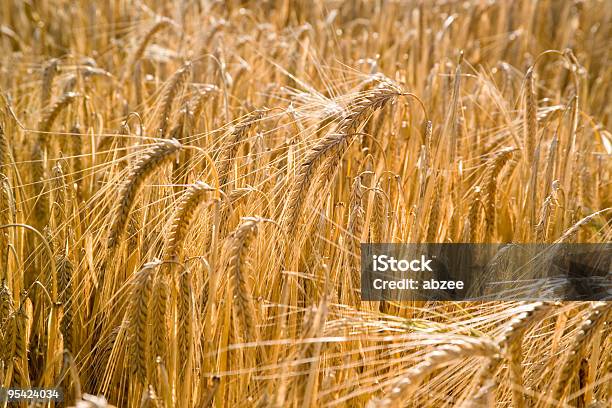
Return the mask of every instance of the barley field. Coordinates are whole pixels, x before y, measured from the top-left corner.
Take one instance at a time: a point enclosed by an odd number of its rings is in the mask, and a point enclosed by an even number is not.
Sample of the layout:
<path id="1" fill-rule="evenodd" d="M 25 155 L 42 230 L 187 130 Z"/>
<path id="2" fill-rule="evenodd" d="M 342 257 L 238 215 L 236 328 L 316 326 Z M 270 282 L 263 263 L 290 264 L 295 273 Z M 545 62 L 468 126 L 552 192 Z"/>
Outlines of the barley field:
<path id="1" fill-rule="evenodd" d="M 360 301 L 360 242 L 410 243 L 608 243 L 612 238 L 611 81 L 612 2 L 605 0 L 442 0 L 314 1 L 5 0 L 0 9 L 0 388 L 62 388 L 64 402 L 0 403 L 0 407 L 379 407 L 610 407 L 612 403 L 612 307 L 610 302 L 499 301 L 495 302 Z"/>

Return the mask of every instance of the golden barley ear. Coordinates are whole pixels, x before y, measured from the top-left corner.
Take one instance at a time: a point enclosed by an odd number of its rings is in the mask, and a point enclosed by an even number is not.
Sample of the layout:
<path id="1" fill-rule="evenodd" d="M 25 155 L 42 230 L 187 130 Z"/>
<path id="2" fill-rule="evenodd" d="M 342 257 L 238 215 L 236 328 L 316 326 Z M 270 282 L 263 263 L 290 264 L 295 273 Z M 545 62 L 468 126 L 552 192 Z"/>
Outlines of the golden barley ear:
<path id="1" fill-rule="evenodd" d="M 533 161 L 537 137 L 537 101 L 533 66 L 528 71 L 525 78 L 526 84 L 526 109 L 525 116 L 526 128 L 524 150 L 524 156 L 530 165 Z"/>
<path id="2" fill-rule="evenodd" d="M 552 398 L 556 401 L 563 401 L 570 386 L 577 373 L 580 366 L 580 361 L 590 345 L 594 336 L 601 331 L 603 326 L 610 323 L 610 318 L 612 314 L 612 304 L 609 302 L 596 302 L 589 306 L 585 313 L 582 321 L 578 327 L 573 341 L 566 352 L 562 363 L 557 373 L 552 391 Z"/>
<path id="3" fill-rule="evenodd" d="M 197 124 L 204 108 L 207 102 L 211 100 L 215 93 L 218 92 L 218 88 L 213 85 L 206 85 L 204 86 L 198 86 L 193 97 L 185 103 L 177 122 L 170 132 L 170 137 L 176 139 L 183 145 L 193 143 L 190 136 Z M 188 172 L 194 168 L 191 165 L 191 150 L 186 150 L 181 153 L 180 158 L 173 166 L 173 182 L 176 184 L 187 184 Z"/>
<path id="4" fill-rule="evenodd" d="M 455 341 L 450 344 L 438 347 L 432 352 L 426 355 L 424 361 L 409 369 L 407 373 L 395 382 L 389 392 L 387 397 L 383 399 L 372 398 L 369 402 L 366 407 L 390 407 L 401 406 L 418 388 L 425 378 L 441 366 L 450 362 L 473 356 L 483 357 L 487 359 L 496 358 L 499 354 L 500 350 L 496 343 L 486 338 L 480 339 L 468 339 Z"/>
<path id="5" fill-rule="evenodd" d="M 251 294 L 248 275 L 248 263 L 250 246 L 256 237 L 259 221 L 258 219 L 246 219 L 230 236 L 229 252 L 228 259 L 228 274 L 233 280 L 233 287 L 236 311 L 242 327 L 245 342 L 251 342 L 256 341 L 259 337 L 258 330 L 256 324 L 256 313 Z"/>
<path id="6" fill-rule="evenodd" d="M 202 181 L 198 181 L 186 189 L 181 198 L 174 216 L 167 241 L 165 247 L 164 254 L 164 259 L 179 260 L 183 243 L 187 235 L 188 230 L 198 208 L 205 200 L 214 189 L 210 186 Z"/>
<path id="7" fill-rule="evenodd" d="M 486 227 L 485 232 L 485 242 L 490 242 L 494 237 L 496 217 L 496 203 L 497 184 L 498 176 L 504 166 L 510 159 L 513 153 L 517 149 L 510 147 L 512 148 L 505 148 L 496 152 L 494 157 L 487 166 L 484 178 L 484 189 L 483 194 L 485 198 L 485 203 L 484 210 Z"/>
<path id="8" fill-rule="evenodd" d="M 66 255 L 62 255 L 55 264 L 57 264 L 58 278 L 58 288 L 60 301 L 62 304 L 63 313 L 60 323 L 60 330 L 63 339 L 64 349 L 74 353 L 73 321 L 74 319 L 73 294 L 73 274 L 74 268 L 72 263 Z"/>
<path id="9" fill-rule="evenodd" d="M 194 343 L 196 339 L 194 338 L 195 328 L 194 298 L 192 277 L 189 270 L 185 270 L 179 277 L 178 289 L 177 312 L 178 318 L 177 339 L 178 355 L 180 356 L 179 371 L 179 377 L 184 378 L 187 374 L 186 370 L 190 366 L 191 362 L 194 358 Z"/>
<path id="10" fill-rule="evenodd" d="M 35 144 L 32 153 L 32 186 L 34 190 L 35 199 L 33 212 L 34 212 L 34 224 L 40 231 L 48 224 L 50 211 L 50 199 L 48 189 L 46 166 L 47 157 L 44 152 L 41 144 Z"/>
<path id="11" fill-rule="evenodd" d="M 9 150 L 8 139 L 5 133 L 4 127 L 0 122 L 0 173 L 8 174 L 9 158 Z"/>
<path id="12" fill-rule="evenodd" d="M 12 193 L 8 179 L 5 175 L 0 172 L 0 225 L 5 225 L 13 223 L 13 212 L 12 208 L 13 204 Z M 9 255 L 9 247 L 10 237 L 8 229 L 2 229 L 0 232 L 0 280 L 8 279 L 9 275 L 8 265 Z"/>
<path id="13" fill-rule="evenodd" d="M 224 190 L 228 190 L 227 184 L 230 178 L 231 173 L 231 169 L 237 153 L 246 136 L 255 123 L 261 120 L 266 112 L 266 109 L 253 111 L 237 124 L 233 130 L 220 159 L 219 158 L 220 166 L 219 175 L 220 177 L 219 184 Z"/>
<path id="14" fill-rule="evenodd" d="M 71 212 L 70 204 L 71 204 L 68 198 L 68 188 L 61 163 L 58 161 L 52 170 L 51 189 L 53 200 L 51 208 L 52 213 L 51 215 L 52 225 L 56 234 L 55 239 L 58 243 L 63 243 L 66 232 L 66 222 Z"/>
<path id="15" fill-rule="evenodd" d="M 559 238 L 554 241 L 556 243 L 561 243 L 570 241 L 580 230 L 583 227 L 587 225 L 603 215 L 605 213 L 612 211 L 612 206 L 595 212 L 586 216 L 578 221 L 565 231 Z"/>
<path id="16" fill-rule="evenodd" d="M 174 25 L 171 19 L 165 18 L 161 18 L 153 24 L 145 34 L 133 53 L 129 59 L 128 68 L 133 71 L 138 61 L 142 58 L 144 54 L 146 49 L 156 34 L 165 29 Z"/>
<path id="17" fill-rule="evenodd" d="M 536 242 L 548 242 L 548 235 L 549 225 L 555 224 L 556 217 L 558 212 L 559 202 L 557 198 L 557 194 L 560 187 L 558 181 L 554 181 L 551 191 L 542 204 L 538 221 L 535 227 L 536 237 Z"/>
<path id="18" fill-rule="evenodd" d="M 348 111 L 339 124 L 336 131 L 324 137 L 307 153 L 299 168 L 297 176 L 290 189 L 283 218 L 283 223 L 288 234 L 292 236 L 301 217 L 305 199 L 309 191 L 311 182 L 321 168 L 326 167 L 329 173 L 332 168 L 335 172 L 336 165 L 344 154 L 352 139 L 368 117 L 375 111 L 383 107 L 401 94 L 397 87 L 389 82 L 385 81 L 373 90 L 362 97 L 358 98 L 349 106 Z M 286 245 L 291 246 L 291 241 Z"/>
<path id="19" fill-rule="evenodd" d="M 387 228 L 388 222 L 387 217 L 387 199 L 384 192 L 381 187 L 380 181 L 377 186 L 373 191 L 374 197 L 373 209 L 371 227 L 371 241 L 374 243 L 379 243 L 386 242 L 387 236 Z"/>
<path id="20" fill-rule="evenodd" d="M 13 322 L 14 326 L 15 347 L 14 350 L 14 359 L 15 363 L 13 375 L 13 385 L 26 388 L 30 386 L 29 359 L 30 350 L 28 348 L 29 341 L 28 324 L 29 316 L 25 309 L 25 296 L 22 295 L 21 305 L 15 309 Z"/>
<path id="21" fill-rule="evenodd" d="M 129 344 L 130 365 L 133 372 L 142 384 L 146 384 L 149 373 L 148 369 L 151 363 L 150 344 L 150 330 L 148 326 L 149 320 L 151 316 L 150 308 L 154 279 L 159 262 L 151 262 L 144 265 L 143 267 L 134 277 L 130 294 L 127 312 L 127 333 Z"/>
<path id="22" fill-rule="evenodd" d="M 361 238 L 363 230 L 364 219 L 363 198 L 363 186 L 361 183 L 361 177 L 357 176 L 354 180 L 349 201 L 349 213 L 347 223 L 347 234 L 348 252 L 347 257 L 350 276 L 354 287 L 358 287 L 360 274 L 359 267 L 361 260 Z"/>
<path id="23" fill-rule="evenodd" d="M 146 179 L 154 173 L 164 165 L 172 160 L 174 154 L 178 152 L 182 147 L 180 143 L 174 139 L 168 139 L 160 142 L 152 146 L 134 166 L 126 182 L 121 189 L 119 204 L 115 212 L 113 222 L 110 228 L 110 232 L 107 244 L 108 249 L 114 249 L 118 244 L 124 234 L 128 218 L 135 204 L 136 197 L 143 186 Z"/>
<path id="24" fill-rule="evenodd" d="M 151 312 L 153 317 L 151 325 L 152 341 L 151 339 L 152 358 L 159 358 L 166 362 L 168 349 L 168 335 L 167 337 L 168 327 L 167 321 L 168 319 L 167 312 L 170 296 L 170 288 L 166 274 L 158 272 L 155 277 L 152 289 Z"/>
<path id="25" fill-rule="evenodd" d="M 12 294 L 5 277 L 0 276 L 0 361 L 7 365 L 14 353 L 15 341 L 15 337 L 14 328 L 12 322 L 14 311 L 14 304 Z"/>
<path id="26" fill-rule="evenodd" d="M 39 136 L 45 138 L 44 133 L 49 132 L 55 121 L 62 111 L 68 106 L 75 101 L 79 94 L 74 92 L 67 92 L 62 95 L 54 104 L 50 106 L 44 111 L 41 119 L 38 126 Z"/>
<path id="27" fill-rule="evenodd" d="M 82 139 L 81 128 L 79 124 L 75 123 L 72 127 L 70 133 L 68 150 L 71 156 L 70 160 L 72 176 L 77 187 L 77 198 L 81 198 L 82 192 L 80 187 L 85 177 L 83 170 L 83 160 L 82 156 L 83 152 L 83 143 Z"/>
<path id="28" fill-rule="evenodd" d="M 42 80 L 41 99 L 41 105 L 43 108 L 47 106 L 51 98 L 53 85 L 53 81 L 56 75 L 59 71 L 59 59 L 53 58 L 48 62 L 43 70 Z"/>
<path id="29" fill-rule="evenodd" d="M 191 62 L 188 61 L 183 64 L 183 66 L 176 71 L 171 78 L 162 96 L 161 107 L 162 107 L 161 112 L 160 120 L 158 128 L 162 137 L 166 135 L 172 108 L 172 104 L 174 100 L 187 80 L 188 77 L 191 72 L 192 66 Z"/>
<path id="30" fill-rule="evenodd" d="M 38 144 L 34 144 L 32 155 L 32 164 L 34 179 L 34 187 L 37 198 L 34 204 L 34 212 L 36 221 L 36 225 L 40 230 L 49 222 L 50 200 L 48 192 L 46 191 L 47 167 L 47 162 L 49 159 L 50 150 L 48 134 L 56 119 L 65 108 L 75 101 L 79 95 L 73 92 L 69 92 L 64 94 L 52 105 L 47 108 L 43 113 L 38 125 Z"/>
<path id="31" fill-rule="evenodd" d="M 524 384 L 523 367 L 523 345 L 525 333 L 535 324 L 545 318 L 553 309 L 555 305 L 549 302 L 537 302 L 526 305 L 526 309 L 511 320 L 504 332 L 499 342 L 504 355 L 508 362 L 508 371 L 511 384 L 513 406 L 517 408 L 521 408 L 525 406 L 523 391 Z"/>

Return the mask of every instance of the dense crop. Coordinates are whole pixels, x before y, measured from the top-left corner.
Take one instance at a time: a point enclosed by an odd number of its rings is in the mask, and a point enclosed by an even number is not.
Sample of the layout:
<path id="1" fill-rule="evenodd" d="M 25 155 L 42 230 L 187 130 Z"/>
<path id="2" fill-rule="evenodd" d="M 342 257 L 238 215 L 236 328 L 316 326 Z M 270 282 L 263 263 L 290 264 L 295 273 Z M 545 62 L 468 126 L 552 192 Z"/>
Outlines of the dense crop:
<path id="1" fill-rule="evenodd" d="M 608 302 L 361 302 L 359 292 L 360 242 L 609 242 L 612 232 L 610 49 L 612 9 L 607 1 L 451 1 L 118 1 L 8 0 L 0 8 L 0 385 L 18 387 L 63 387 L 67 406 L 88 407 L 112 406 L 123 407 L 353 406 L 390 407 L 608 407 L 612 400 L 612 308 Z"/>

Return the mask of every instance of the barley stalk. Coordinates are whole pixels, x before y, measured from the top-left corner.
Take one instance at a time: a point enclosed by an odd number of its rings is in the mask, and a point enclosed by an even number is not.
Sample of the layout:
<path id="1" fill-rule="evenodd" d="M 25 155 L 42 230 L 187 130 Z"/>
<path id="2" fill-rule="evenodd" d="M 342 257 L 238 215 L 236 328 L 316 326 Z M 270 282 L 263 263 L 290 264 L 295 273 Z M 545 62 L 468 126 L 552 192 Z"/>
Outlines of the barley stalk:
<path id="1" fill-rule="evenodd" d="M 435 184 L 433 196 L 433 202 L 430 213 L 428 223 L 425 242 L 430 243 L 436 242 L 436 238 L 439 230 L 440 214 L 441 191 L 442 187 L 442 180 L 435 178 L 434 181 Z"/>
<path id="2" fill-rule="evenodd" d="M 64 243 L 65 239 L 66 220 L 70 214 L 70 209 L 67 195 L 68 193 L 65 179 L 61 164 L 59 162 L 52 168 L 52 194 L 53 200 L 52 211 L 54 224 L 52 224 L 57 232 L 56 233 L 56 241 L 60 243 L 60 245 Z M 49 241 L 52 242 L 53 238 Z"/>
<path id="3" fill-rule="evenodd" d="M 474 188 L 474 192 L 476 196 L 469 208 L 468 219 L 469 233 L 467 242 L 474 243 L 478 242 L 478 237 L 480 218 L 481 211 L 483 206 L 481 198 L 481 189 L 478 185 Z"/>
<path id="4" fill-rule="evenodd" d="M 42 149 L 40 144 L 36 144 L 33 149 L 32 156 L 32 172 L 34 193 L 36 198 L 34 205 L 34 211 L 36 226 L 40 229 L 47 225 L 49 220 L 50 200 L 48 191 L 45 191 L 47 188 L 46 178 L 47 179 L 45 168 L 46 157 Z"/>

